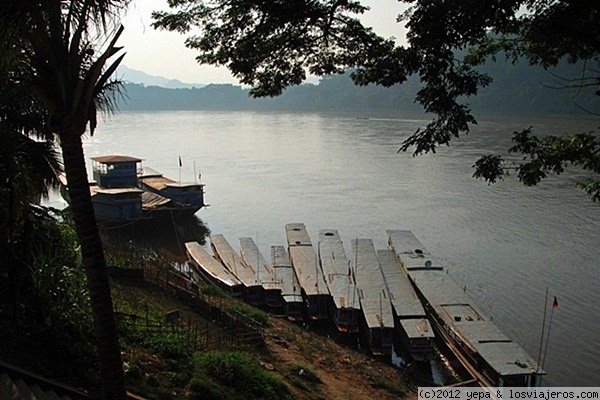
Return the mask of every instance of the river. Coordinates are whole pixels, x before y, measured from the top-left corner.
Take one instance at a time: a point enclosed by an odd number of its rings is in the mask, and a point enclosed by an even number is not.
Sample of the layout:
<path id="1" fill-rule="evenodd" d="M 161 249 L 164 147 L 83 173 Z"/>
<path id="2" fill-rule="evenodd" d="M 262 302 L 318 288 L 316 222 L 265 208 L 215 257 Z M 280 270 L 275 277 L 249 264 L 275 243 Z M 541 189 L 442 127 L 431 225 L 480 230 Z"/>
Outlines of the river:
<path id="1" fill-rule="evenodd" d="M 481 120 L 469 136 L 439 149 L 438 153 L 417 157 L 397 151 L 403 139 L 428 122 L 424 117 L 404 118 L 389 115 L 353 114 L 188 111 L 184 112 L 123 112 L 101 121 L 95 135 L 83 141 L 89 168 L 89 157 L 112 154 L 133 155 L 144 159 L 144 165 L 158 170 L 176 180 L 192 181 L 201 176 L 209 206 L 196 214 L 213 233 L 223 233 L 233 245 L 239 236 L 253 236 L 268 259 L 271 244 L 285 244 L 284 224 L 303 221 L 316 244 L 319 228 L 338 228 L 349 254 L 350 238 L 372 238 L 379 249 L 386 246 L 385 229 L 410 229 L 432 253 L 447 261 L 452 276 L 509 337 L 518 342 L 536 359 L 538 354 L 546 287 L 559 304 L 553 311 L 545 369 L 548 373 L 547 386 L 600 386 L 600 348 L 598 341 L 600 326 L 600 208 L 572 183 L 581 175 L 574 173 L 553 177 L 532 188 L 522 186 L 513 176 L 491 186 L 471 178 L 473 162 L 481 155 L 509 147 L 511 131 L 533 126 L 536 133 L 555 134 L 593 130 L 599 120 L 513 119 Z"/>

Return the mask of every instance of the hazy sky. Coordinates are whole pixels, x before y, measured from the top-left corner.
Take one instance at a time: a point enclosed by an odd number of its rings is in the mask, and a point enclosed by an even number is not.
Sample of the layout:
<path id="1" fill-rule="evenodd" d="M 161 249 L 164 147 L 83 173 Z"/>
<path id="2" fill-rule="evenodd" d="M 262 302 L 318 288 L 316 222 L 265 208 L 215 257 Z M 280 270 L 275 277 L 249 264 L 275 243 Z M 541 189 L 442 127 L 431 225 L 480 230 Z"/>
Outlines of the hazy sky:
<path id="1" fill-rule="evenodd" d="M 238 83 L 225 68 L 217 68 L 205 65 L 199 65 L 195 60 L 196 52 L 185 47 L 183 43 L 187 36 L 167 31 L 159 31 L 152 28 L 151 12 L 155 10 L 167 9 L 166 0 L 133 0 L 123 22 L 125 30 L 119 44 L 124 46 L 127 54 L 123 63 L 130 68 L 143 71 L 153 75 L 178 79 L 183 82 L 192 83 Z M 385 37 L 393 36 L 401 40 L 405 35 L 405 29 L 396 22 L 396 17 L 402 10 L 400 3 L 396 0 L 366 0 L 362 2 L 372 8 L 363 18 L 363 22 Z"/>

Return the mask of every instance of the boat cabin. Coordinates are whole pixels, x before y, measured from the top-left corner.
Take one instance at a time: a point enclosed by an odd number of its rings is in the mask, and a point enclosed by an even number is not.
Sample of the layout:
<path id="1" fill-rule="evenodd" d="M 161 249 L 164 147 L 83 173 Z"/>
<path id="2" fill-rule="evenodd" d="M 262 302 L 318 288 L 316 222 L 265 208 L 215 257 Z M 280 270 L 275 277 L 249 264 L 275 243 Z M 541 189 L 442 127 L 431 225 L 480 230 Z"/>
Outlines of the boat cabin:
<path id="1" fill-rule="evenodd" d="M 97 187 L 92 192 L 92 201 L 95 215 L 99 220 L 103 221 L 120 222 L 136 220 L 143 216 L 142 200 L 141 199 L 142 190 L 134 188 L 125 188 L 103 189 Z"/>
<path id="2" fill-rule="evenodd" d="M 138 187 L 138 179 L 137 172 L 143 160 L 135 157 L 116 155 L 109 155 L 107 156 L 92 157 L 93 178 L 101 188 L 109 189 L 110 188 L 117 188 Z"/>

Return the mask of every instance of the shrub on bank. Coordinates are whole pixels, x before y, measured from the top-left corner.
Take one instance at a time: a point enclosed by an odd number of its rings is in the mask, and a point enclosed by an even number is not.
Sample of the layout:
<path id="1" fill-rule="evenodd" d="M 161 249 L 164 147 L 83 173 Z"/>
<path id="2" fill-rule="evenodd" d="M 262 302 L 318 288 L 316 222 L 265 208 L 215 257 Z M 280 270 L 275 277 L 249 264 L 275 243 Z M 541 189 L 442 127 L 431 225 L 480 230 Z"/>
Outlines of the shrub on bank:
<path id="1" fill-rule="evenodd" d="M 240 352 L 207 352 L 195 354 L 195 372 L 190 385 L 193 399 L 251 399 L 282 400 L 295 398 L 285 383 L 274 374 L 266 370 L 257 362 L 248 356 Z"/>

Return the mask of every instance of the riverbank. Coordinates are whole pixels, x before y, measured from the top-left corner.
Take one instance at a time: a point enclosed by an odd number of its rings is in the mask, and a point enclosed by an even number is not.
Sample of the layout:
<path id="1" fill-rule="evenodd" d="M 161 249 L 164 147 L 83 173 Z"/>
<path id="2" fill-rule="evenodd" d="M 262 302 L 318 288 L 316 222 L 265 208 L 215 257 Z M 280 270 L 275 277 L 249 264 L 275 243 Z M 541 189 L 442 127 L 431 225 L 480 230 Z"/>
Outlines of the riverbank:
<path id="1" fill-rule="evenodd" d="M 237 349 L 236 353 L 255 361 L 259 375 L 263 371 L 284 382 L 296 399 L 347 399 L 351 392 L 353 399 L 399 399 L 415 397 L 412 385 L 406 382 L 400 371 L 385 363 L 337 343 L 332 339 L 318 334 L 282 319 L 269 316 L 263 332 L 264 344 L 253 346 L 247 345 Z M 90 345 L 82 338 L 73 338 L 68 344 L 54 334 L 54 329 L 37 323 L 34 319 L 17 323 L 5 319 L 0 321 L 0 359 L 33 372 L 93 393 L 97 389 L 95 375 L 96 367 Z M 192 358 L 179 353 L 185 348 L 176 335 L 156 336 L 155 340 L 135 338 L 136 332 L 122 332 L 121 337 L 128 389 L 150 399 L 188 399 L 195 398 L 190 387 L 190 374 Z M 147 283 L 133 284 L 112 280 L 113 293 L 118 310 L 144 310 L 150 320 L 155 322 L 177 309 L 178 317 L 192 325 L 221 329 L 209 316 L 201 314 L 172 294 Z M 230 354 L 233 349 L 223 346 L 223 354 Z M 209 352 L 196 351 L 195 357 Z"/>

